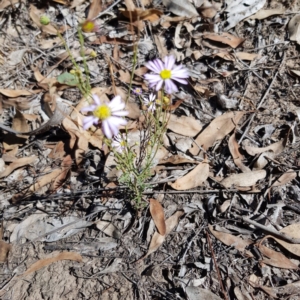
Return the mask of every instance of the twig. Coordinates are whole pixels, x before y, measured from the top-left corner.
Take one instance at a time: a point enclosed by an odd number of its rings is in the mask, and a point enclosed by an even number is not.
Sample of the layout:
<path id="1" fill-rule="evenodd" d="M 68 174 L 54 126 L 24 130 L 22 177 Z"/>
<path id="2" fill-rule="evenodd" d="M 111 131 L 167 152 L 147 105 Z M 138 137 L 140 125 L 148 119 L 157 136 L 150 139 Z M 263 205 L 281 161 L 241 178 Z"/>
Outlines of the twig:
<path id="1" fill-rule="evenodd" d="M 221 276 L 216 260 L 213 249 L 211 243 L 210 236 L 209 238 L 209 234 L 206 230 L 206 234 L 207 238 L 211 253 L 214 263 L 217 273 L 219 281 L 224 297 L 225 300 L 228 300 L 227 292 L 225 291 L 222 280 Z"/>
<path id="2" fill-rule="evenodd" d="M 235 217 L 238 218 L 242 219 L 243 221 L 267 232 L 281 239 L 293 244 L 300 244 L 300 239 L 298 238 L 294 238 L 290 237 L 283 233 L 277 231 L 273 229 L 261 224 L 246 217 L 242 217 L 238 215 L 234 214 Z"/>
<path id="3" fill-rule="evenodd" d="M 280 65 L 273 78 L 268 88 L 261 99 L 256 109 L 258 110 L 262 105 L 270 91 L 276 79 L 280 69 L 285 59 L 285 53 L 284 51 L 283 56 Z M 255 115 L 255 113 L 254 112 L 251 116 L 246 128 L 239 141 L 238 142 L 239 145 L 243 140 L 245 136 L 248 132 L 251 124 L 254 119 Z"/>

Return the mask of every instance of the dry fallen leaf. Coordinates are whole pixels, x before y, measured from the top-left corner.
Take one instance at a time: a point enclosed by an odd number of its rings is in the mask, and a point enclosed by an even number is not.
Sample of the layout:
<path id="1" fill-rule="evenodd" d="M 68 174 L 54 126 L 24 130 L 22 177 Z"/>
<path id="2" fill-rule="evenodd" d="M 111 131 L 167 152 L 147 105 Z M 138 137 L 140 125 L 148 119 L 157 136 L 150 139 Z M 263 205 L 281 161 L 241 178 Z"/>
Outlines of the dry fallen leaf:
<path id="1" fill-rule="evenodd" d="M 259 250 L 263 255 L 267 257 L 262 260 L 263 263 L 279 268 L 292 269 L 296 270 L 297 268 L 298 270 L 298 266 L 291 261 L 284 255 L 280 252 L 275 251 L 259 243 L 260 244 L 256 245 Z"/>
<path id="2" fill-rule="evenodd" d="M 215 55 L 229 61 L 236 61 L 237 59 L 244 60 L 252 61 L 253 60 L 260 57 L 260 55 L 255 53 L 239 52 L 232 53 L 226 52 L 220 52 L 216 54 Z"/>
<path id="3" fill-rule="evenodd" d="M 286 10 L 285 8 L 281 7 L 282 8 L 268 9 L 264 9 L 260 10 L 255 14 L 251 16 L 250 15 L 250 19 L 257 19 L 259 20 L 267 18 L 274 15 L 279 15 L 284 14 Z"/>
<path id="4" fill-rule="evenodd" d="M 203 161 L 190 172 L 181 178 L 176 180 L 174 183 L 169 184 L 171 187 L 177 190 L 186 190 L 200 186 L 205 182 L 208 177 L 209 173 L 209 164 L 206 158 L 204 161 Z"/>
<path id="5" fill-rule="evenodd" d="M 22 274 L 17 277 L 22 277 L 39 270 L 44 267 L 49 265 L 55 262 L 63 260 L 71 260 L 79 262 L 82 262 L 82 258 L 80 254 L 73 252 L 63 252 L 54 257 L 42 259 L 33 264 Z"/>
<path id="6" fill-rule="evenodd" d="M 214 41 L 220 42 L 224 44 L 228 45 L 233 48 L 235 48 L 245 41 L 245 39 L 237 37 L 226 32 L 224 32 L 220 34 L 211 33 L 202 35 L 204 39 L 208 39 Z"/>
<path id="7" fill-rule="evenodd" d="M 152 253 L 156 251 L 162 244 L 164 242 L 165 238 L 177 225 L 179 221 L 179 218 L 185 213 L 182 211 L 178 211 L 166 220 L 166 233 L 164 236 L 159 234 L 158 232 L 155 232 L 151 240 L 147 254 L 138 260 L 137 262 L 144 259 Z"/>
<path id="8" fill-rule="evenodd" d="M 248 167 L 244 165 L 242 161 L 244 158 L 240 152 L 239 151 L 239 145 L 236 140 L 235 135 L 235 131 L 229 139 L 228 146 L 231 154 L 233 158 L 234 162 L 241 171 L 245 173 L 245 172 L 249 172 L 252 171 Z"/>
<path id="9" fill-rule="evenodd" d="M 254 170 L 256 171 L 252 171 L 245 173 L 237 174 L 233 174 L 224 179 L 220 182 L 225 188 L 229 188 L 233 186 L 240 187 L 249 187 L 253 185 L 259 180 L 263 179 L 266 175 L 266 171 L 264 170 Z"/>
<path id="10" fill-rule="evenodd" d="M 191 154 L 196 155 L 200 152 L 198 145 L 202 147 L 206 150 L 214 145 L 215 142 L 222 139 L 234 129 L 242 117 L 246 113 L 243 111 L 239 111 L 237 112 L 229 112 L 215 118 L 200 134 L 195 140 L 190 150 Z"/>
<path id="11" fill-rule="evenodd" d="M 287 183 L 288 183 L 293 180 L 297 177 L 297 173 L 292 169 L 289 170 L 283 174 L 273 183 L 271 187 L 275 187 L 285 185 Z"/>
<path id="12" fill-rule="evenodd" d="M 37 160 L 37 157 L 35 156 L 31 156 L 29 157 L 24 157 L 16 160 L 10 164 L 10 165 L 6 167 L 4 171 L 0 173 L 0 178 L 3 178 L 7 176 L 12 173 L 15 169 L 31 164 Z"/>
<path id="13" fill-rule="evenodd" d="M 88 17 L 87 15 L 87 20 L 91 20 L 97 17 L 98 15 L 102 10 L 102 1 L 100 0 L 93 0 L 89 8 Z"/>
<path id="14" fill-rule="evenodd" d="M 40 90 L 29 91 L 27 90 L 16 90 L 4 89 L 0 89 L 0 93 L 8 97 L 15 98 L 15 97 L 24 96 L 32 96 L 37 93 L 39 93 L 42 91 Z"/>
<path id="15" fill-rule="evenodd" d="M 168 114 L 166 118 L 168 119 L 167 128 L 176 133 L 181 134 L 185 136 L 193 137 L 199 133 L 201 131 L 202 127 L 199 121 L 194 118 L 195 117 L 189 116 L 185 116 L 177 117 L 176 115 L 172 114 Z"/>
<path id="16" fill-rule="evenodd" d="M 250 240 L 245 240 L 239 237 L 232 235 L 228 233 L 217 231 L 214 230 L 212 225 L 210 225 L 208 226 L 211 233 L 219 240 L 223 243 L 228 246 L 232 246 L 236 248 L 239 251 L 246 254 L 249 257 L 253 257 L 252 253 L 250 251 L 246 250 L 247 247 L 252 244 L 252 241 Z"/>
<path id="17" fill-rule="evenodd" d="M 296 41 L 298 45 L 299 43 L 300 45 L 300 15 L 295 15 L 290 21 L 288 25 L 288 30 L 291 42 L 292 41 Z"/>
<path id="18" fill-rule="evenodd" d="M 73 161 L 70 155 L 67 155 L 63 160 L 61 166 L 61 172 L 54 180 L 52 184 L 51 190 L 54 191 L 58 189 L 63 183 L 66 178 L 68 173 L 71 168 Z"/>
<path id="19" fill-rule="evenodd" d="M 164 212 L 162 205 L 156 200 L 151 198 L 149 201 L 150 203 L 150 212 L 153 220 L 155 224 L 160 235 L 164 236 L 166 233 L 166 226 Z"/>
<path id="20" fill-rule="evenodd" d="M 169 11 L 178 16 L 192 18 L 190 17 L 198 16 L 198 13 L 194 6 L 193 7 L 192 3 L 187 0 L 162 0 L 163 4 L 166 6 Z"/>
<path id="21" fill-rule="evenodd" d="M 267 151 L 273 151 L 276 155 L 281 153 L 284 149 L 286 145 L 287 141 L 287 138 L 285 138 L 280 141 L 272 144 L 266 147 L 260 147 L 262 148 L 256 147 L 254 147 L 245 145 L 244 148 L 247 152 L 249 155 L 254 156 L 257 154 L 260 154 Z"/>

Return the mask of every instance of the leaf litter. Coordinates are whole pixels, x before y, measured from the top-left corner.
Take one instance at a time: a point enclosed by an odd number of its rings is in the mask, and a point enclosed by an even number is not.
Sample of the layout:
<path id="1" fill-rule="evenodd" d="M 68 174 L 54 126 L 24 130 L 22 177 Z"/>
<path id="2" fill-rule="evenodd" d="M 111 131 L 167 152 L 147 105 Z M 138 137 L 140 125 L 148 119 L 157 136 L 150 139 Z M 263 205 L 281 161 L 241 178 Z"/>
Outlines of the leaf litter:
<path id="1" fill-rule="evenodd" d="M 3 212 L 4 230 L 0 247 L 1 261 L 5 262 L 1 279 L 1 298 L 10 299 L 26 291 L 32 297 L 50 290 L 67 299 L 78 299 L 78 290 L 85 290 L 87 299 L 100 292 L 102 299 L 117 298 L 134 299 L 133 291 L 136 287 L 141 297 L 149 299 L 182 297 L 221 299 L 230 289 L 238 299 L 268 299 L 268 295 L 280 299 L 299 294 L 299 243 L 284 240 L 275 232 L 284 234 L 292 240 L 300 238 L 297 234 L 299 221 L 299 163 L 298 104 L 300 63 L 296 46 L 299 42 L 298 2 L 289 2 L 283 9 L 274 1 L 239 0 L 229 1 L 164 1 L 158 3 L 148 0 L 110 3 L 103 1 L 67 1 L 57 0 L 43 7 L 21 1 L 1 1 L 0 9 L 7 21 L 17 12 L 20 18 L 2 24 L 0 61 L 1 67 L 0 100 L 1 185 L 0 204 Z M 133 84 L 147 93 L 149 89 L 142 80 L 146 72 L 145 63 L 150 59 L 173 54 L 179 63 L 186 65 L 191 76 L 187 86 L 181 85 L 169 108 L 168 131 L 151 172 L 153 176 L 143 200 L 149 204 L 144 210 L 136 211 L 122 186 L 118 186 L 114 160 L 108 155 L 101 129 L 83 130 L 81 108 L 87 104 L 78 91 L 69 53 L 80 63 L 80 47 L 75 33 L 76 27 L 84 18 L 95 19 L 98 31 L 84 36 L 93 91 L 107 101 L 117 93 L 128 99 L 130 135 L 142 134 L 143 121 L 139 99 L 126 91 L 130 83 L 134 41 L 139 42 L 138 67 L 134 73 Z M 44 282 L 34 277 L 31 287 L 27 282 L 16 281 L 15 292 L 9 280 L 14 276 L 11 269 L 22 269 L 17 274 L 37 273 L 47 277 Z M 71 259 L 85 262 L 70 272 L 68 262 L 61 263 L 67 250 Z M 57 35 L 57 29 L 66 38 L 70 53 L 66 51 Z M 39 18 L 43 13 L 50 16 L 50 25 L 42 25 Z M 216 257 L 218 267 L 208 267 L 212 254 Z M 64 251 L 54 259 L 47 251 Z M 207 227 L 211 236 L 212 248 L 208 248 Z M 86 278 L 73 286 L 76 278 Z M 98 55 L 94 58 L 89 55 L 93 50 Z M 153 266 L 153 275 L 146 275 Z M 114 288 L 108 290 L 106 282 Z"/>

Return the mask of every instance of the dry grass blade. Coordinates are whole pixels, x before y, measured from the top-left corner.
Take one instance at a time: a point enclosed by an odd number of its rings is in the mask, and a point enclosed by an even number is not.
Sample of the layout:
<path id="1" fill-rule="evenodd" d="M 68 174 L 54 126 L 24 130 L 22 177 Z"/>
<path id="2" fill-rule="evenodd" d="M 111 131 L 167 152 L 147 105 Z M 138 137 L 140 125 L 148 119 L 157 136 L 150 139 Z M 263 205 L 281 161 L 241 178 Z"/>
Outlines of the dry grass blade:
<path id="1" fill-rule="evenodd" d="M 164 211 L 162 205 L 156 200 L 151 198 L 149 201 L 150 203 L 150 212 L 158 231 L 160 235 L 164 236 L 166 233 L 166 227 Z"/>

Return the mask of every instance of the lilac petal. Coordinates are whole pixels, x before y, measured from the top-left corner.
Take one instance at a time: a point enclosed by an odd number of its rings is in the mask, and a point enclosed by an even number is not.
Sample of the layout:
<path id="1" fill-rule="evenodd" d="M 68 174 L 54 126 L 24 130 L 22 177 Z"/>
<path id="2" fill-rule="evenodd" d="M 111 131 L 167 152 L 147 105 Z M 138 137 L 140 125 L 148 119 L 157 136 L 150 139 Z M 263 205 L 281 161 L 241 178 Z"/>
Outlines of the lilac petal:
<path id="1" fill-rule="evenodd" d="M 165 69 L 163 62 L 159 59 L 155 59 L 153 62 L 155 63 L 159 70 L 159 73 L 163 70 Z"/>
<path id="2" fill-rule="evenodd" d="M 159 66 L 158 66 L 152 61 L 150 61 L 146 63 L 145 66 L 152 71 L 156 73 L 160 73 L 161 69 L 160 71 Z"/>
<path id="3" fill-rule="evenodd" d="M 172 76 L 172 80 L 174 80 L 183 84 L 187 84 L 189 83 L 185 80 L 181 78 L 173 77 Z"/>
<path id="4" fill-rule="evenodd" d="M 161 80 L 161 79 L 160 75 L 154 74 L 147 74 L 143 76 L 145 77 L 145 79 L 149 81 L 157 81 Z"/>
<path id="5" fill-rule="evenodd" d="M 109 139 L 113 138 L 112 137 L 112 133 L 109 126 L 108 119 L 103 121 L 102 122 L 102 130 L 105 136 Z"/>
<path id="6" fill-rule="evenodd" d="M 99 97 L 95 94 L 92 94 L 92 97 L 95 103 L 99 106 L 101 105 L 101 101 Z"/>
<path id="7" fill-rule="evenodd" d="M 168 70 L 172 70 L 173 67 L 175 63 L 175 57 L 172 55 L 168 56 L 166 56 L 165 59 L 165 68 Z"/>
<path id="8" fill-rule="evenodd" d="M 173 78 L 173 76 L 175 77 L 188 78 L 189 76 L 188 72 L 187 71 L 187 70 L 183 69 L 184 70 L 175 70 L 177 71 L 172 70 L 171 73 L 171 75 L 172 73 L 171 78 Z"/>
<path id="9" fill-rule="evenodd" d="M 165 89 L 168 94 L 172 94 L 173 92 L 177 92 L 178 90 L 177 86 L 174 84 L 172 80 L 168 79 L 166 80 L 165 81 Z"/>
<path id="10" fill-rule="evenodd" d="M 162 86 L 164 81 L 162 80 L 160 80 L 157 84 L 155 89 L 157 90 L 155 91 L 159 91 L 160 90 Z"/>
<path id="11" fill-rule="evenodd" d="M 97 124 L 98 122 L 98 118 L 97 118 L 93 116 L 88 116 L 84 118 L 83 121 L 83 129 L 86 130 L 92 126 L 93 124 Z"/>
<path id="12" fill-rule="evenodd" d="M 87 112 L 94 111 L 96 109 L 97 105 L 96 104 L 92 104 L 92 105 L 84 107 L 79 111 L 83 112 Z"/>
<path id="13" fill-rule="evenodd" d="M 117 111 L 113 112 L 112 116 L 116 116 L 121 117 L 126 116 L 130 113 L 127 111 Z"/>

